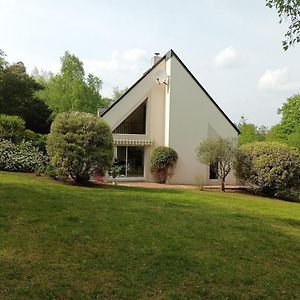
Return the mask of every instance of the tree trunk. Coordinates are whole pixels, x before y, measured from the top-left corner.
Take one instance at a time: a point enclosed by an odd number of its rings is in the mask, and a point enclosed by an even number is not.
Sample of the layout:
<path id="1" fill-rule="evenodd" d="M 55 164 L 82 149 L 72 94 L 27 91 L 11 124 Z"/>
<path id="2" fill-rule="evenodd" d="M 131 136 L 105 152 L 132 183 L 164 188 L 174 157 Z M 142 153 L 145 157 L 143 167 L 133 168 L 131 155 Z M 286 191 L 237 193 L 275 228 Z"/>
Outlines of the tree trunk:
<path id="1" fill-rule="evenodd" d="M 225 179 L 221 179 L 221 189 L 224 193 L 225 191 Z"/>

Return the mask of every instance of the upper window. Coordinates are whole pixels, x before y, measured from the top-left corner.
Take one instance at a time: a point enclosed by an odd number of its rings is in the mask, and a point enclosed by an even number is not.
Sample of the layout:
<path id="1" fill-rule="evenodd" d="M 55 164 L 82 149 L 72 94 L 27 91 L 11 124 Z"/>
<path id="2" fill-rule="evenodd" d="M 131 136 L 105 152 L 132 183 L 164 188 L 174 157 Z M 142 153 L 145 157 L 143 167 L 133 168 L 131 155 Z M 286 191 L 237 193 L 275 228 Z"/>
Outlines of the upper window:
<path id="1" fill-rule="evenodd" d="M 113 133 L 120 134 L 145 134 L 146 132 L 146 116 L 147 100 L 146 100 L 137 108 L 113 131 Z"/>

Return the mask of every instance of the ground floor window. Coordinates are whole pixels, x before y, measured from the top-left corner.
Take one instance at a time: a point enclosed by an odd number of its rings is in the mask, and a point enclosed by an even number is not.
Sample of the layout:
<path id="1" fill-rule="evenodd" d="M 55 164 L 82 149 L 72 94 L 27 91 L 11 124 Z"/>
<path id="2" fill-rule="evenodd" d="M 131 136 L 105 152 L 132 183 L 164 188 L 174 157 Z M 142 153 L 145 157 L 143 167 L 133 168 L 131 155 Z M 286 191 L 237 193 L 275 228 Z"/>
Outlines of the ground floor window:
<path id="1" fill-rule="evenodd" d="M 117 146 L 115 149 L 115 160 L 114 164 L 119 166 L 121 167 L 121 171 L 120 176 L 123 177 L 144 177 L 144 147 L 134 146 Z"/>

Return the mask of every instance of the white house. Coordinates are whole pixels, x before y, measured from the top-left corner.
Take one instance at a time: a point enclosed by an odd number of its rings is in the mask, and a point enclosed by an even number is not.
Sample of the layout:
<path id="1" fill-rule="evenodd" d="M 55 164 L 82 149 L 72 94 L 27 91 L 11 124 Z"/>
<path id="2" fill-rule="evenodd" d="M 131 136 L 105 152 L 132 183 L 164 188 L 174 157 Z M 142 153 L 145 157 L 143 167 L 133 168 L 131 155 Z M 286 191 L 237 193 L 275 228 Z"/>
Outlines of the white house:
<path id="1" fill-rule="evenodd" d="M 178 152 L 178 160 L 174 174 L 170 179 L 168 183 L 179 184 L 194 184 L 196 176 L 202 175 L 205 184 L 217 184 L 215 176 L 208 166 L 201 164 L 197 161 L 195 150 L 201 141 L 206 138 L 225 137 L 236 138 L 239 131 L 207 92 L 183 63 L 172 49 L 162 57 L 157 54 L 152 60 L 152 67 L 114 103 L 104 111 L 98 113 L 112 128 L 115 147 L 115 157 L 118 164 L 122 166 L 121 178 L 125 180 L 153 181 L 150 166 L 151 153 L 156 146 L 170 146 Z M 226 184 L 235 184 L 236 179 L 233 174 L 229 174 Z"/>

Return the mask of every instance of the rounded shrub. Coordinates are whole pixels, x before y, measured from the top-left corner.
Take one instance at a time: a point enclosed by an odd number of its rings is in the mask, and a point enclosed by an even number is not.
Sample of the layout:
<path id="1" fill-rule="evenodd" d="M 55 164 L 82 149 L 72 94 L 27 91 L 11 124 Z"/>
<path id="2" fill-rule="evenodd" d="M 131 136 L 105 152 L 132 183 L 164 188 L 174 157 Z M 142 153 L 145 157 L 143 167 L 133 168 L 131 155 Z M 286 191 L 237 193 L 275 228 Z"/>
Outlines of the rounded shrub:
<path id="1" fill-rule="evenodd" d="M 173 173 L 176 163 L 178 159 L 178 155 L 176 151 L 172 148 L 170 147 L 159 146 L 154 149 L 151 159 L 151 171 L 153 174 L 155 178 L 158 183 L 164 183 L 167 181 L 168 177 L 172 177 Z"/>
<path id="2" fill-rule="evenodd" d="M 60 177 L 63 178 L 71 177 L 74 181 L 81 183 L 89 180 L 94 171 L 105 171 L 109 169 L 112 163 L 113 153 L 113 142 L 111 130 L 107 123 L 100 118 L 88 113 L 78 112 L 60 113 L 51 124 L 51 130 L 47 140 L 47 150 L 51 163 L 57 170 Z"/>
<path id="3" fill-rule="evenodd" d="M 298 188 L 300 184 L 300 155 L 296 148 L 291 148 L 286 145 L 275 142 L 271 143 L 263 142 L 258 142 L 256 143 L 248 144 L 241 147 L 238 155 L 235 168 L 237 176 L 247 185 L 251 188 L 264 193 L 268 193 L 276 196 L 285 191 Z"/>

